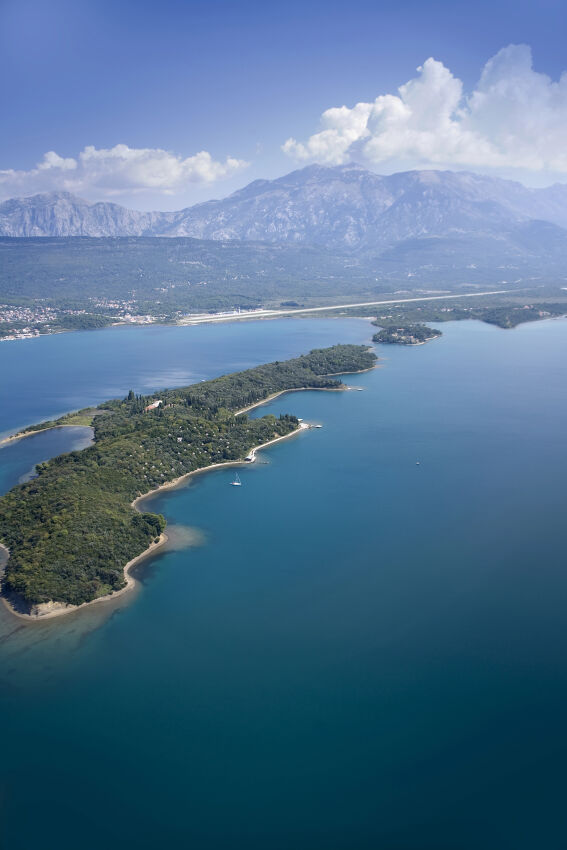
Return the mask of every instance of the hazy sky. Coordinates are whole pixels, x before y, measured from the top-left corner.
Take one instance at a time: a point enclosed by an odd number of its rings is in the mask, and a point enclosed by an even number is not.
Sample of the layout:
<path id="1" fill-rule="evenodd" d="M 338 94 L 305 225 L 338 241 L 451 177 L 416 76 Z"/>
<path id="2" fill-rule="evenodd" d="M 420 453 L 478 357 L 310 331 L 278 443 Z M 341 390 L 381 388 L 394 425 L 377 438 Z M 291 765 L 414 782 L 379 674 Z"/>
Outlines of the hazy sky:
<path id="1" fill-rule="evenodd" d="M 447 2 L 420 0 L 382 2 L 213 2 L 71 0 L 0 0 L 0 199 L 63 188 L 93 200 L 109 199 L 139 208 L 173 209 L 212 197 L 222 196 L 254 179 L 275 177 L 313 161 L 334 164 L 354 159 L 381 173 L 415 167 L 460 168 L 513 177 L 538 186 L 567 178 L 567 74 L 567 5 L 564 0 Z"/>

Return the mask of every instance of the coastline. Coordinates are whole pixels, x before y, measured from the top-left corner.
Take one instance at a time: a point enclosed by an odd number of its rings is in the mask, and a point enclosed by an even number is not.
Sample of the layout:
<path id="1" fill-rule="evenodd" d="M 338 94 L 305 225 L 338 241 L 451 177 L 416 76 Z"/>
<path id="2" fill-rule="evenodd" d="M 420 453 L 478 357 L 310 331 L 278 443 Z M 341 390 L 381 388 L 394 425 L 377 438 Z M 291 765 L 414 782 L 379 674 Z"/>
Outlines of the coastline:
<path id="1" fill-rule="evenodd" d="M 373 339 L 373 345 L 395 345 L 409 347 L 413 347 L 423 345 L 429 342 L 442 337 L 442 332 L 417 342 L 408 343 L 395 340 L 381 342 Z"/>
<path id="2" fill-rule="evenodd" d="M 78 427 L 91 429 L 93 438 L 94 434 L 93 426 L 87 425 L 78 425 L 75 423 L 63 423 L 65 424 L 53 425 L 35 430 L 20 432 L 6 437 L 0 440 L 0 447 L 6 444 L 52 430 L 71 427 L 76 428 Z"/>
<path id="3" fill-rule="evenodd" d="M 8 597 L 2 593 L 0 597 L 6 609 L 13 615 L 29 623 L 34 622 L 40 622 L 73 613 L 97 603 L 113 600 L 134 588 L 137 580 L 129 573 L 131 569 L 147 558 L 152 556 L 167 543 L 168 539 L 166 532 L 162 532 L 157 543 L 152 542 L 148 548 L 127 563 L 123 568 L 126 585 L 120 589 L 75 606 L 56 602 L 41 603 L 44 607 L 42 613 L 26 613 L 16 610 Z M 179 477 L 135 498 L 131 504 L 136 511 L 143 512 L 138 505 L 144 500 L 150 498 L 165 490 L 179 488 L 194 475 L 202 474 L 208 471 L 222 467 L 245 466 L 251 462 L 244 460 L 235 460 L 213 464 L 194 470 Z M 300 423 L 299 427 L 293 431 L 252 448 L 248 454 L 252 454 L 276 443 L 294 436 L 310 428 L 307 423 Z M 9 550 L 0 542 L 0 550 L 9 557 Z M 259 404 L 267 403 L 263 399 Z"/>
<path id="4" fill-rule="evenodd" d="M 72 613 L 93 604 L 114 599 L 136 586 L 136 582 L 130 573 L 131 569 L 145 559 L 152 556 L 167 543 L 168 537 L 164 530 L 156 543 L 152 542 L 149 547 L 126 564 L 123 568 L 126 585 L 120 589 L 77 605 L 51 601 L 31 607 L 31 613 L 17 609 L 18 601 L 15 597 L 13 601 L 1 591 L 0 596 L 7 610 L 15 616 L 28 622 L 39 622 Z M 274 444 L 311 428 L 310 424 L 301 422 L 297 428 L 289 433 L 275 438 L 250 449 L 248 453 L 248 460 L 234 460 L 211 464 L 189 472 L 136 497 L 131 503 L 132 509 L 142 512 L 141 503 L 163 491 L 182 487 L 192 476 L 223 467 L 244 466 L 254 461 L 257 452 Z M 286 393 L 313 390 L 332 392 L 349 391 L 349 387 L 342 383 L 335 387 L 299 387 L 280 391 L 260 400 L 245 408 L 235 412 L 236 416 L 263 405 Z M 0 441 L 0 445 L 49 430 L 66 427 L 78 427 L 70 423 L 62 423 L 34 431 L 25 432 L 10 436 Z M 368 368 L 347 372 L 331 373 L 335 375 L 360 374 L 376 368 L 377 363 Z M 0 553 L 9 555 L 8 548 L 0 544 Z M 0 576 L 3 569 L 2 562 L 5 558 L 0 558 Z M 368 350 L 373 350 L 369 345 Z"/>
<path id="5" fill-rule="evenodd" d="M 431 341 L 441 338 L 441 334 L 436 335 L 421 341 L 413 343 L 377 343 L 375 344 L 389 345 L 393 345 L 391 344 L 398 345 L 408 347 L 414 347 L 424 345 Z"/>
<path id="6" fill-rule="evenodd" d="M 285 394 L 302 391 L 313 391 L 340 392 L 349 391 L 351 388 L 343 384 L 337 387 L 303 387 L 283 390 L 272 394 L 263 399 L 235 412 L 234 416 L 240 415 L 260 406 L 264 405 Z M 322 377 L 329 377 L 341 375 L 356 374 L 361 374 L 379 367 L 377 362 L 376 364 L 366 369 L 347 372 L 329 373 Z"/>
<path id="7" fill-rule="evenodd" d="M 43 606 L 43 610 L 38 613 L 25 613 L 16 609 L 8 597 L 4 593 L 0 595 L 6 609 L 13 615 L 29 623 L 34 622 L 41 622 L 75 612 L 97 603 L 113 600 L 136 587 L 136 581 L 130 573 L 132 568 L 164 546 L 169 539 L 163 531 L 157 543 L 152 542 L 148 548 L 127 563 L 124 567 L 125 586 L 116 591 L 77 605 L 49 601 L 32 607 L 39 608 Z M 0 543 L 0 548 L 9 555 L 9 550 Z"/>
<path id="8" fill-rule="evenodd" d="M 153 497 L 163 491 L 180 488 L 193 476 L 205 473 L 211 470 L 225 467 L 246 466 L 250 465 L 251 461 L 241 460 L 231 460 L 213 464 L 193 470 L 177 478 L 170 482 L 167 482 L 152 490 L 137 497 L 131 504 L 136 510 L 140 510 L 139 503 L 145 500 Z M 250 449 L 249 455 L 253 455 L 257 452 L 266 448 L 276 443 L 292 437 L 312 427 L 306 423 L 300 423 L 298 427 L 293 431 L 287 434 L 275 438 L 267 442 L 254 447 Z M 261 403 L 256 403 L 256 406 Z"/>
<path id="9" fill-rule="evenodd" d="M 90 428 L 94 439 L 94 429 L 92 425 L 79 425 L 75 423 L 64 423 L 51 425 L 47 427 L 34 430 L 18 432 L 0 439 L 0 448 L 4 445 L 42 433 L 59 428 L 76 427 Z M 280 391 L 269 396 L 264 399 L 234 413 L 234 417 L 240 415 L 258 406 L 265 404 L 278 397 L 284 394 L 293 392 L 313 390 L 314 391 L 346 391 L 350 389 L 347 385 L 342 385 L 338 387 L 303 387 Z M 342 375 L 361 374 L 379 367 L 379 363 L 375 363 L 371 368 L 346 372 L 329 373 L 322 377 L 332 377 Z M 373 352 L 373 348 L 369 345 L 368 350 Z"/>
<path id="10" fill-rule="evenodd" d="M 425 340 L 415 343 L 409 343 L 410 346 L 416 346 L 423 345 L 429 342 L 440 338 L 442 334 L 437 334 L 433 336 L 425 339 Z"/>

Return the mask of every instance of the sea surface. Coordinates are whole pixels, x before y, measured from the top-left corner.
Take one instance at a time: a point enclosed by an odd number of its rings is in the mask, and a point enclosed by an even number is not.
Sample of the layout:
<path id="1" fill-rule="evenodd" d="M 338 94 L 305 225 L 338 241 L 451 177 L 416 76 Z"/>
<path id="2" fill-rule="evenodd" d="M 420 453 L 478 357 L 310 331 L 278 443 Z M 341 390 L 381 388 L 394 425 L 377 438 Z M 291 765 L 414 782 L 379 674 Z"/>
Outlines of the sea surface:
<path id="1" fill-rule="evenodd" d="M 567 846 L 567 536 L 567 320 L 528 324 L 509 332 L 476 322 L 447 323 L 442 338 L 420 347 L 377 347 L 381 368 L 345 379 L 363 392 L 286 394 L 253 414 L 289 412 L 322 425 L 262 452 L 259 463 L 241 470 L 242 488 L 230 488 L 231 469 L 213 471 L 150 502 L 171 524 L 176 546 L 141 567 L 137 591 L 62 619 L 28 625 L 0 611 L 0 844 L 1 850 L 189 847 L 201 850 L 564 850 Z M 372 328 L 365 321 L 313 319 L 177 328 L 121 328 L 0 344 L 0 432 L 10 433 L 23 425 L 114 396 L 178 385 L 339 342 L 368 342 Z M 63 429 L 10 444 L 0 451 L 0 485 L 3 491 L 31 473 L 34 464 L 87 439 L 89 432 Z"/>

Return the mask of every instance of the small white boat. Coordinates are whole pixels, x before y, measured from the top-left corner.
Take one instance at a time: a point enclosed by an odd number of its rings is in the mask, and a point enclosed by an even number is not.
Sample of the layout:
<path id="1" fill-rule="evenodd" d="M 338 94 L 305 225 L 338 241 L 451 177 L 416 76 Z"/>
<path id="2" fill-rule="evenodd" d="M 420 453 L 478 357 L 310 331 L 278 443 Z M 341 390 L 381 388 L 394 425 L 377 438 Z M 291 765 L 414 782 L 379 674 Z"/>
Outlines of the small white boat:
<path id="1" fill-rule="evenodd" d="M 238 473 L 235 474 L 235 479 L 231 482 L 230 482 L 232 486 L 242 486 L 242 483 L 239 477 Z"/>

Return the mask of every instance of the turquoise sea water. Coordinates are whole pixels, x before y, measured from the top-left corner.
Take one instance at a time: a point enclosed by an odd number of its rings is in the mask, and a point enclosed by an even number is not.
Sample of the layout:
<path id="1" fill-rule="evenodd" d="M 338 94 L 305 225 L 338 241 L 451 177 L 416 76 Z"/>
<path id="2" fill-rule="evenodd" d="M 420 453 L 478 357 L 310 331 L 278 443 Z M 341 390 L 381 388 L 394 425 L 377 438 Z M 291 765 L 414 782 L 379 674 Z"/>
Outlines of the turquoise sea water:
<path id="1" fill-rule="evenodd" d="M 324 425 L 263 452 L 264 463 L 242 470 L 243 488 L 230 488 L 231 471 L 217 470 L 151 502 L 174 525 L 190 528 L 192 546 L 157 557 L 142 569 L 140 588 L 131 595 L 57 621 L 27 625 L 0 613 L 0 710 L 3 734 L 0 774 L 0 847 L 139 848 L 167 847 L 338 850 L 559 850 L 567 845 L 564 762 L 567 751 L 567 572 L 565 568 L 567 322 L 554 320 L 505 331 L 475 323 L 446 324 L 443 338 L 423 347 L 381 347 L 382 368 L 347 379 L 365 392 L 289 394 L 255 413 L 290 411 Z M 365 322 L 313 320 L 175 329 L 134 329 L 62 336 L 0 346 L 0 359 L 13 357 L 0 432 L 128 390 L 178 384 L 339 341 L 368 341 L 371 331 Z M 0 450 L 3 487 L 10 486 L 53 450 L 46 433 Z M 30 385 L 25 400 L 16 388 Z"/>

